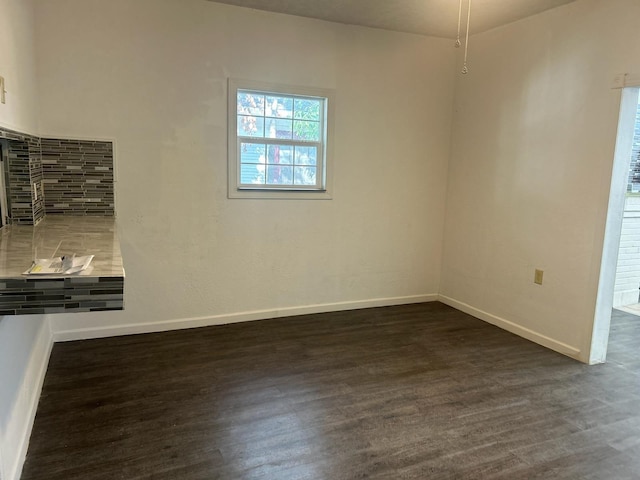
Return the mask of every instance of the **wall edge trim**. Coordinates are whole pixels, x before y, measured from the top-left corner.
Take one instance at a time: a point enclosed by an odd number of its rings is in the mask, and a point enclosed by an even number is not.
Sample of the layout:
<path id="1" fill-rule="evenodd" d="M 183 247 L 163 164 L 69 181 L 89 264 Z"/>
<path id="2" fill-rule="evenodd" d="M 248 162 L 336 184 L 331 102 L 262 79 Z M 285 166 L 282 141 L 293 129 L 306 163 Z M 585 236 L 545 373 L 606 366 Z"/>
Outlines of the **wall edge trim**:
<path id="1" fill-rule="evenodd" d="M 0 121 L 0 127 L 17 133 L 23 135 L 40 138 L 40 136 L 36 133 L 18 125 L 12 125 L 11 123 Z"/>
<path id="2" fill-rule="evenodd" d="M 165 320 L 156 322 L 114 326 L 104 326 L 89 328 L 53 331 L 53 338 L 55 342 L 60 342 L 125 335 L 157 332 L 226 324 L 310 314 L 408 304 L 438 301 L 438 294 L 422 294 L 409 296 L 392 297 L 309 305 L 250 311 L 199 317 Z"/>
<path id="3" fill-rule="evenodd" d="M 535 331 L 519 325 L 509 320 L 487 312 L 445 295 L 439 294 L 437 299 L 443 303 L 486 322 L 550 349 L 579 361 L 586 363 L 580 357 L 581 350 Z"/>
<path id="4" fill-rule="evenodd" d="M 20 404 L 19 400 L 14 406 L 10 418 L 17 422 L 16 430 L 16 436 L 19 436 L 17 454 L 14 458 L 3 459 L 9 463 L 7 480 L 19 480 L 21 476 L 26 457 L 31 434 L 52 350 L 53 344 L 53 337 L 48 316 L 45 316 L 42 329 L 38 336 L 25 373 L 18 398 L 28 388 L 30 395 L 26 400 L 28 404 L 25 412 L 22 413 L 18 411 Z M 34 380 L 30 386 L 25 385 L 30 379 Z"/>

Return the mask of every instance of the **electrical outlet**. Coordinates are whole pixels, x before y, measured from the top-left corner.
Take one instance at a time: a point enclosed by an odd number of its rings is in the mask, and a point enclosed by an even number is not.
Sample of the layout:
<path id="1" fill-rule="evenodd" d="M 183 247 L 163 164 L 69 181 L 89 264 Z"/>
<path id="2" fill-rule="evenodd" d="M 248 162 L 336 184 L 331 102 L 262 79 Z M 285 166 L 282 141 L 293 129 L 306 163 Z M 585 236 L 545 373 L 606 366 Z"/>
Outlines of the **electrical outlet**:
<path id="1" fill-rule="evenodd" d="M 0 102 L 1 104 L 5 104 L 6 103 L 5 92 L 5 82 L 4 77 L 0 76 Z"/>
<path id="2" fill-rule="evenodd" d="M 544 271 L 542 270 L 536 269 L 535 272 L 534 279 L 534 283 L 540 285 L 542 285 L 543 281 L 543 277 Z"/>

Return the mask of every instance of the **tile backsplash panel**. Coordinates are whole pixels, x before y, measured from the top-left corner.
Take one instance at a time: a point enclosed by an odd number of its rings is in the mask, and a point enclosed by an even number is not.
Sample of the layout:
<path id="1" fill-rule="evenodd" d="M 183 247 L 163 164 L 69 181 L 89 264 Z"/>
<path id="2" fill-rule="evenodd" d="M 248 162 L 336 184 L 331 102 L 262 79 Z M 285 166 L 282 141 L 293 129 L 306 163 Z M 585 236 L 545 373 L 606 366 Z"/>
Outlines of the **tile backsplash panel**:
<path id="1" fill-rule="evenodd" d="M 106 141 L 77 140 L 41 138 L 14 131 L 0 126 L 0 138 L 5 140 L 8 147 L 8 162 L 6 174 L 8 181 L 7 194 L 10 205 L 11 223 L 22 225 L 36 224 L 47 214 L 86 216 L 114 216 L 114 174 L 113 143 Z"/>
<path id="2" fill-rule="evenodd" d="M 8 151 L 7 156 L 8 165 L 4 172 L 7 186 L 7 199 L 9 204 L 12 224 L 29 225 L 36 223 L 42 219 L 45 213 L 42 195 L 36 194 L 32 186 L 36 184 L 40 187 L 42 183 L 42 172 L 40 142 L 40 138 L 7 129 L 0 127 L 0 139 L 5 140 Z"/>
<path id="3" fill-rule="evenodd" d="M 113 146 L 111 142 L 95 141 L 65 140 L 41 138 L 45 209 L 47 214 L 83 215 L 94 216 L 114 216 L 114 195 Z"/>
<path id="4" fill-rule="evenodd" d="M 40 138 L 34 137 L 30 137 L 29 142 L 29 167 L 31 183 L 32 188 L 30 192 L 31 193 L 34 224 L 36 224 L 45 217 L 45 205 L 43 191 L 43 172 L 41 160 L 41 147 Z"/>

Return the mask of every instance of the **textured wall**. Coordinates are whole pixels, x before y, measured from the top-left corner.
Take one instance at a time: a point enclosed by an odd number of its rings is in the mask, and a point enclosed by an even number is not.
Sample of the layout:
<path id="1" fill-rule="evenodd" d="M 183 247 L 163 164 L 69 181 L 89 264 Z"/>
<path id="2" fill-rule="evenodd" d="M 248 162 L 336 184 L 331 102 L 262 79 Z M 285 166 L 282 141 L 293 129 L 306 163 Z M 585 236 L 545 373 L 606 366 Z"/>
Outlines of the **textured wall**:
<path id="1" fill-rule="evenodd" d="M 422 297 L 438 292 L 455 57 L 451 41 L 343 25 L 228 6 L 201 0 L 67 0 L 38 2 L 37 18 L 38 74 L 42 83 L 41 130 L 44 137 L 116 138 L 118 217 L 127 277 L 127 309 L 120 314 L 56 316 L 54 329 L 67 329 L 151 324 L 161 321 L 320 305 L 335 309 L 346 303 Z M 332 200 L 284 200 L 262 201 L 227 198 L 226 130 L 228 77 L 333 89 L 336 94 Z"/>
<path id="2" fill-rule="evenodd" d="M 582 360 L 588 361 L 594 320 L 620 103 L 620 91 L 610 88 L 619 72 L 638 72 L 640 37 L 636 19 L 640 17 L 640 3 L 635 0 L 582 0 L 473 37 L 471 74 L 458 79 L 448 191 L 441 293 L 504 321 L 542 341 L 553 340 L 556 346 L 571 346 Z M 545 270 L 543 286 L 533 284 L 534 268 Z"/>

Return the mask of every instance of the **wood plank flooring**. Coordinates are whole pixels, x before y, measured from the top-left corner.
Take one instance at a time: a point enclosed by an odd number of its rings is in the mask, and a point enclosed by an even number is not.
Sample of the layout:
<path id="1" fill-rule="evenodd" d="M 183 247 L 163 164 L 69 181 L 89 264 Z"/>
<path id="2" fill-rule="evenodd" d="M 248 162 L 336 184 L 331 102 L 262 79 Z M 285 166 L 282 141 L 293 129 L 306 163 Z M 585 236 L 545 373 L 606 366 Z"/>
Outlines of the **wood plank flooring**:
<path id="1" fill-rule="evenodd" d="M 430 303 L 305 316 L 178 331 L 55 344 L 35 422 L 22 480 L 247 479 L 299 480 L 308 479 L 640 479 L 640 318 L 615 310 L 608 364 L 588 367 L 434 301 Z"/>

